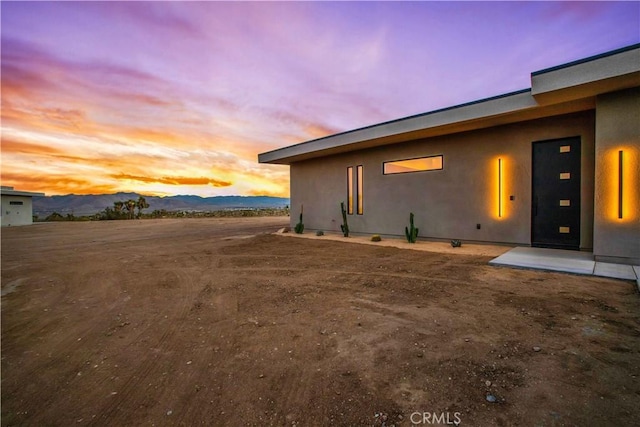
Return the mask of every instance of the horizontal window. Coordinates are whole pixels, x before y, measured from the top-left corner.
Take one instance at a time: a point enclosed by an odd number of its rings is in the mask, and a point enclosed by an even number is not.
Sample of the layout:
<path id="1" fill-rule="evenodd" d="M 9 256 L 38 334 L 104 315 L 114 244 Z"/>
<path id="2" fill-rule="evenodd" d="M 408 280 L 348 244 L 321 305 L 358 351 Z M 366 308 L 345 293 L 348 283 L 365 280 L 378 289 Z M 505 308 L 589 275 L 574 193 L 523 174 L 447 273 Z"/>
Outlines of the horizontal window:
<path id="1" fill-rule="evenodd" d="M 443 169 L 443 158 L 442 154 L 437 156 L 434 156 L 387 162 L 383 162 L 383 172 L 385 175 L 390 174 L 397 174 L 415 172 L 424 171 L 439 170 Z"/>
<path id="2" fill-rule="evenodd" d="M 21 201 L 10 201 L 9 204 L 12 205 L 23 205 L 23 202 Z"/>

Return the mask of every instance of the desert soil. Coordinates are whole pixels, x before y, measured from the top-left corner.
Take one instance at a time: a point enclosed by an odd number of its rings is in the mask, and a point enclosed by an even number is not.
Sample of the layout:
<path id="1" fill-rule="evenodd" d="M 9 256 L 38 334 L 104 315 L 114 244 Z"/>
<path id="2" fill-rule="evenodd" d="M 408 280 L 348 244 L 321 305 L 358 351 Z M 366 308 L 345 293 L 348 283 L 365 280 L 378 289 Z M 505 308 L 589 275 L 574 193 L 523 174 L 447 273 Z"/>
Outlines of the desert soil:
<path id="1" fill-rule="evenodd" d="M 314 239 L 296 239 L 270 234 L 287 223 L 289 218 L 246 218 L 238 219 L 183 219 L 43 224 L 2 230 L 2 425 L 63 426 L 213 425 L 390 426 L 428 425 L 427 420 L 466 426 L 582 426 L 637 425 L 640 415 L 640 298 L 633 282 L 556 273 L 499 268 L 487 265 L 490 256 L 434 253 Z"/>

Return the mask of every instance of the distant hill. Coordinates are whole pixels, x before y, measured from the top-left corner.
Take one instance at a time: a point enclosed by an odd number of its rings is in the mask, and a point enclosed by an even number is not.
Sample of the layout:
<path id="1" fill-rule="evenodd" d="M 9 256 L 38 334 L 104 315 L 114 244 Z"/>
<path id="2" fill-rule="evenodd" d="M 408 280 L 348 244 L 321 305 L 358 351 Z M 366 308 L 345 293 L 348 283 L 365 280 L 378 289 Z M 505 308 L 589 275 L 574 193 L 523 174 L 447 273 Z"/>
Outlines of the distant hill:
<path id="1" fill-rule="evenodd" d="M 192 195 L 184 195 L 160 197 L 143 195 L 150 206 L 145 212 L 149 213 L 155 210 L 178 211 L 211 211 L 231 209 L 281 208 L 289 205 L 291 199 L 265 196 L 227 196 L 203 197 Z M 77 216 L 92 215 L 102 211 L 108 207 L 113 207 L 114 202 L 132 199 L 137 200 L 140 194 L 136 193 L 126 193 L 122 192 L 114 194 L 90 195 L 73 195 L 33 197 L 33 214 L 39 216 L 47 216 L 54 212 L 64 215 L 71 213 Z"/>

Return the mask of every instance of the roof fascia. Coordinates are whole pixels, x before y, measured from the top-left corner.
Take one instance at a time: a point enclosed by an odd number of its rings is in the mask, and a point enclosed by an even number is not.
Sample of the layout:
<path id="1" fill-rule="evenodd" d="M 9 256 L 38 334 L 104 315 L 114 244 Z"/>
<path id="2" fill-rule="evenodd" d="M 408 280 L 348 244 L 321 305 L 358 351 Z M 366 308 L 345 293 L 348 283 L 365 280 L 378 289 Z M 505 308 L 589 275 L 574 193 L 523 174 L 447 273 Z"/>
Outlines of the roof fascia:
<path id="1" fill-rule="evenodd" d="M 593 96 L 603 93 L 616 91 L 640 85 L 640 44 L 555 67 L 531 73 L 532 89 L 532 95 L 542 104 L 565 101 Z"/>

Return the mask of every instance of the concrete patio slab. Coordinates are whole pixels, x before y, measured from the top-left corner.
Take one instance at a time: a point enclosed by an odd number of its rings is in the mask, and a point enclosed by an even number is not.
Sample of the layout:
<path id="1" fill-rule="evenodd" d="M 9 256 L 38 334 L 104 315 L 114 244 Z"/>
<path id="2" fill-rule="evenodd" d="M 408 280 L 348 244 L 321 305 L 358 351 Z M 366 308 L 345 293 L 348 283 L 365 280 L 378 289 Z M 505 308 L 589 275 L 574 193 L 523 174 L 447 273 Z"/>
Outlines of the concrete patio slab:
<path id="1" fill-rule="evenodd" d="M 612 263 L 596 262 L 595 268 L 593 274 L 597 276 L 616 278 L 628 280 L 636 280 L 636 274 L 634 271 L 633 266 L 629 265 L 615 264 Z"/>
<path id="2" fill-rule="evenodd" d="M 592 253 L 566 250 L 526 247 L 517 247 L 490 261 L 489 264 L 526 268 L 539 269 L 589 275 L 593 274 L 595 267 L 595 263 Z"/>
<path id="3" fill-rule="evenodd" d="M 595 262 L 592 252 L 584 252 L 554 249 L 526 247 L 517 247 L 488 262 L 492 265 L 507 266 L 511 267 L 537 269 L 581 274 L 636 281 L 640 291 L 640 266 L 636 266 L 599 262 Z"/>

